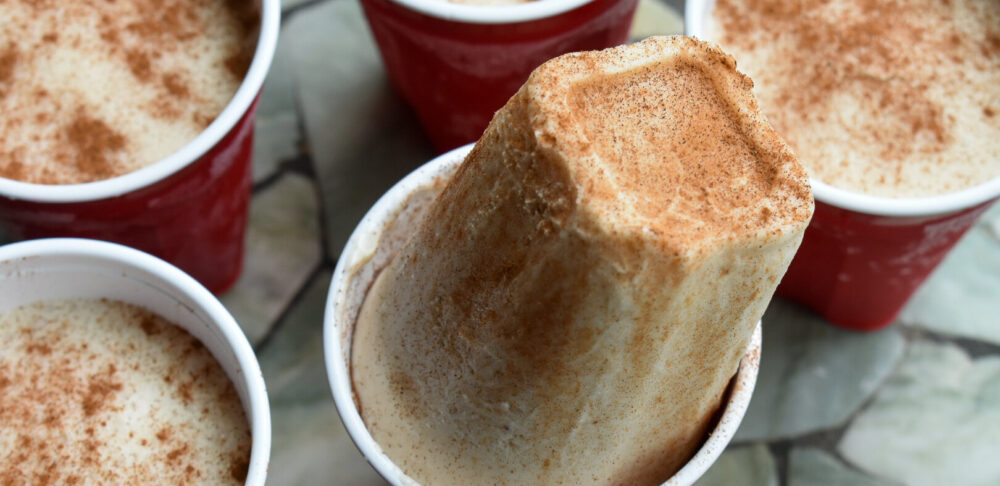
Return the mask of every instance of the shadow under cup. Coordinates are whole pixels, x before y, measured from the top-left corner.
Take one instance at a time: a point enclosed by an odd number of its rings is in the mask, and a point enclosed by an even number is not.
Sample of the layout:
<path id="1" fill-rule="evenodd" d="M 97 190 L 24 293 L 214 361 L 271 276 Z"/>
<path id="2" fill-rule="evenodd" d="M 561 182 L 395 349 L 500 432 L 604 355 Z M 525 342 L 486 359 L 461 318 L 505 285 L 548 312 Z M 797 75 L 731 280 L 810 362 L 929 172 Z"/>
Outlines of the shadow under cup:
<path id="1" fill-rule="evenodd" d="M 219 116 L 193 140 L 176 152 L 150 166 L 115 178 L 82 184 L 58 185 L 34 184 L 0 178 L 0 239 L 20 240 L 53 237 L 81 237 L 115 242 L 142 250 L 164 259 L 187 272 L 213 292 L 222 293 L 235 283 L 242 269 L 244 238 L 252 184 L 251 167 L 254 120 L 258 97 L 275 51 L 280 20 L 280 0 L 260 0 L 260 33 L 252 62 L 238 90 Z"/>
<path id="2" fill-rule="evenodd" d="M 811 183 L 816 201 L 815 213 L 805 233 L 803 241 L 776 293 L 800 302 L 839 327 L 862 331 L 878 330 L 892 323 L 913 294 L 971 226 L 1000 196 L 1000 176 L 974 187 L 948 194 L 914 198 L 895 198 L 879 197 L 842 190 L 813 179 Z M 707 27 L 716 0 L 687 0 L 685 6 L 685 34 L 709 40 Z"/>
<path id="3" fill-rule="evenodd" d="M 626 41 L 638 0 L 542 0 L 514 5 L 471 5 L 452 3 L 447 0 L 362 0 L 362 5 L 389 76 L 398 92 L 414 108 L 426 132 L 438 150 L 442 152 L 477 140 L 482 134 L 494 114 L 523 84 L 532 70 L 549 59 L 568 52 L 602 49 L 622 44 Z"/>

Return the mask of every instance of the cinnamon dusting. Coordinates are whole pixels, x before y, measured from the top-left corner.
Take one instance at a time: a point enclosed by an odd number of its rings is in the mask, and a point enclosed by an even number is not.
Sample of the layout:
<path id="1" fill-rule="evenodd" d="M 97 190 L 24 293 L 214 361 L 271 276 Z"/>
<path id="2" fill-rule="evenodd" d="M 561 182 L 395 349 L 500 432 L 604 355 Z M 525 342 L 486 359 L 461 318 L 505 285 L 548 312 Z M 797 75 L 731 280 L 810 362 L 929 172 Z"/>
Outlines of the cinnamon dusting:
<path id="1" fill-rule="evenodd" d="M 991 0 L 959 0 L 950 5 L 928 0 L 718 0 L 713 11 L 720 46 L 733 52 L 757 83 L 757 93 L 770 120 L 787 139 L 814 177 L 850 190 L 897 197 L 931 195 L 961 189 L 1000 175 L 1000 164 L 994 159 L 984 147 L 970 146 L 971 140 L 1000 139 L 1000 124 L 985 111 L 987 125 L 970 112 L 1000 94 L 1000 4 Z"/>
<path id="2" fill-rule="evenodd" d="M 123 135 L 111 128 L 108 124 L 101 120 L 93 118 L 85 112 L 80 111 L 65 129 L 66 136 L 70 152 L 60 154 L 65 164 L 74 166 L 80 174 L 85 174 L 91 181 L 110 177 L 116 172 L 112 162 L 118 152 L 125 148 L 127 141 Z"/>
<path id="3" fill-rule="evenodd" d="M 11 451 L 0 451 L 0 484 L 72 484 L 87 483 L 146 484 L 155 483 L 190 484 L 195 480 L 218 484 L 242 484 L 231 480 L 232 471 L 248 463 L 250 436 L 240 403 L 230 382 L 206 349 L 179 362 L 182 370 L 186 361 L 197 366 L 199 384 L 191 384 L 191 410 L 186 412 L 166 399 L 168 394 L 141 395 L 135 381 L 151 379 L 158 364 L 179 358 L 172 343 L 189 336 L 181 329 L 144 310 L 121 303 L 101 301 L 54 301 L 34 304 L 0 315 L 0 336 L 6 344 L 0 359 L 0 443 L 17 444 Z M 100 319 L 114 338 L 88 328 Z M 160 426 L 155 444 L 146 439 L 152 426 Z M 131 455 L 139 447 L 152 448 L 152 454 Z M 203 403 L 209 403 L 213 413 L 202 415 Z M 91 305 L 103 306 L 98 320 Z M 142 345 L 132 349 L 126 341 L 134 339 Z M 207 426 L 216 422 L 222 433 Z M 154 334 L 146 333 L 147 328 L 158 329 Z M 88 316 L 78 322 L 74 316 Z M 59 314 L 69 312 L 65 319 Z"/>
<path id="4" fill-rule="evenodd" d="M 96 4 L 30 0 L 0 1 L 0 17 L 11 20 L 0 33 L 0 110 L 6 115 L 0 122 L 0 177 L 46 184 L 79 183 L 111 178 L 156 162 L 192 139 L 217 116 L 243 79 L 254 53 L 259 23 L 258 2 L 237 0 L 123 0 Z M 70 113 L 77 121 L 60 116 L 70 135 L 94 134 L 95 125 L 76 126 L 79 119 L 102 122 L 101 135 L 115 135 L 91 142 L 76 138 L 72 140 L 82 157 L 65 153 L 61 138 L 40 115 Z M 141 123 L 146 116 L 156 119 L 151 129 Z M 16 72 L 24 71 L 23 82 L 11 83 Z M 83 72 L 71 78 L 58 77 L 66 71 Z M 80 65 L 53 66 L 65 60 Z M 16 160 L 7 155 L 19 150 L 22 155 Z M 54 23 L 63 26 L 59 31 L 48 30 Z M 100 86 L 87 85 L 98 78 Z"/>
<path id="5" fill-rule="evenodd" d="M 9 83 L 13 76 L 15 68 L 19 59 L 19 52 L 15 45 L 8 45 L 0 51 L 0 99 L 6 95 L 7 91 L 6 85 Z"/>

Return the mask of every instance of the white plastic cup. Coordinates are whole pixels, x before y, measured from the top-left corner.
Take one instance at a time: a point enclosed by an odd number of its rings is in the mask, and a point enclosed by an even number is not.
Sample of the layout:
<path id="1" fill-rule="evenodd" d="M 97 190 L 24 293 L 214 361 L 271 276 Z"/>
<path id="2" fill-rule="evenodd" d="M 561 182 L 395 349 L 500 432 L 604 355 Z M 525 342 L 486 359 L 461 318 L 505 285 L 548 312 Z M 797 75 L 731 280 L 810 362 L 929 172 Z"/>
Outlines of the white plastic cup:
<path id="1" fill-rule="evenodd" d="M 419 168 L 400 181 L 379 199 L 358 225 L 343 250 L 333 275 L 325 311 L 324 328 L 324 345 L 326 365 L 333 396 L 341 418 L 349 434 L 366 459 L 382 477 L 395 486 L 419 485 L 388 458 L 370 434 L 361 418 L 355 402 L 349 367 L 353 327 L 365 293 L 386 260 L 375 255 L 381 238 L 396 220 L 410 196 L 418 191 L 431 189 L 452 175 L 472 149 L 470 144 L 445 153 Z M 705 473 L 728 445 L 746 412 L 757 378 L 761 346 L 761 329 L 759 323 L 744 355 L 719 421 L 695 455 L 675 475 L 665 482 L 664 486 L 686 486 L 692 484 Z"/>
<path id="2" fill-rule="evenodd" d="M 268 400 L 262 375 L 253 351 L 241 329 L 223 305 L 204 287 L 188 275 L 166 262 L 148 254 L 120 245 L 92 240 L 67 238 L 35 240 L 0 246 L 0 314 L 36 301 L 78 298 L 90 299 L 105 298 L 121 301 L 142 307 L 181 327 L 204 344 L 231 380 L 241 400 L 252 434 L 252 445 L 246 486 L 264 486 L 268 466 L 271 440 L 271 426 Z"/>

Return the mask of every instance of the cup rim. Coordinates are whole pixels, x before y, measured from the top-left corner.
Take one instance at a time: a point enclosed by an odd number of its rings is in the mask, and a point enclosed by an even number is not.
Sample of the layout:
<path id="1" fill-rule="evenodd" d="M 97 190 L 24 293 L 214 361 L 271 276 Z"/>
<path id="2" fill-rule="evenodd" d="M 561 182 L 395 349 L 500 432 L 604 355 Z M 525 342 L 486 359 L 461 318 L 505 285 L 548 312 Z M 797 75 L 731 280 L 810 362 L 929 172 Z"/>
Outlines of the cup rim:
<path id="1" fill-rule="evenodd" d="M 31 183 L 0 177 L 0 196 L 11 199 L 45 203 L 70 203 L 85 202 L 117 197 L 154 184 L 167 178 L 196 161 L 214 147 L 230 132 L 249 110 L 261 89 L 272 61 L 277 44 L 281 13 L 280 0 L 260 0 L 261 10 L 260 32 L 254 55 L 247 73 L 233 97 L 218 116 L 197 136 L 179 149 L 160 160 L 140 169 L 116 177 L 85 183 L 56 185 Z"/>
<path id="2" fill-rule="evenodd" d="M 360 416 L 354 397 L 347 357 L 343 346 L 347 323 L 341 319 L 349 303 L 348 285 L 358 267 L 374 253 L 383 230 L 414 191 L 432 184 L 436 177 L 449 167 L 459 165 L 475 144 L 470 144 L 449 151 L 424 164 L 398 182 L 373 205 L 352 233 L 343 250 L 334 271 L 325 307 L 323 341 L 328 380 L 339 415 L 349 435 L 365 458 L 380 475 L 395 486 L 420 486 L 417 482 L 408 476 L 386 456 L 369 432 Z M 758 322 L 741 360 L 730 397 L 723 405 L 724 410 L 718 423 L 692 458 L 662 486 L 689 486 L 702 476 L 721 454 L 734 435 L 747 409 L 757 378 L 761 348 L 761 326 Z"/>
<path id="3" fill-rule="evenodd" d="M 395 3 L 426 15 L 444 20 L 477 24 L 501 24 L 533 21 L 561 14 L 596 0 L 541 0 L 516 4 L 500 5 L 475 5 L 456 3 L 445 0 L 389 0 Z"/>
<path id="4" fill-rule="evenodd" d="M 175 287 L 176 293 L 191 299 L 217 326 L 219 331 L 230 345 L 246 384 L 250 411 L 248 422 L 252 435 L 251 453 L 246 482 L 246 486 L 264 486 L 270 455 L 272 433 L 268 399 L 262 373 L 253 350 L 239 325 L 218 299 L 192 277 L 164 260 L 138 250 L 114 243 L 80 238 L 47 238 L 0 245 L 0 262 L 51 257 L 82 257 L 119 263 L 146 272 L 162 279 Z"/>
<path id="5" fill-rule="evenodd" d="M 948 214 L 971 208 L 1000 197 L 1000 174 L 998 176 L 974 186 L 960 190 L 931 196 L 897 198 L 871 195 L 836 187 L 811 177 L 810 181 L 815 199 L 820 202 L 843 209 L 876 216 L 899 217 L 924 217 Z M 697 38 L 714 42 L 707 34 L 706 24 L 717 0 L 685 0 L 685 34 Z"/>

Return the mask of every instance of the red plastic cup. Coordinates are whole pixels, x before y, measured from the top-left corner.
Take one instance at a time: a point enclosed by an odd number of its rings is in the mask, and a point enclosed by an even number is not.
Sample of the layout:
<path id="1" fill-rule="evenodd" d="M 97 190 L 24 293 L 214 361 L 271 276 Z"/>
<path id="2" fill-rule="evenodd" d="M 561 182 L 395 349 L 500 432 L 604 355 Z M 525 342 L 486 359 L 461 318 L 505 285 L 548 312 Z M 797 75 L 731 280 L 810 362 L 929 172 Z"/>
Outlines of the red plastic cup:
<path id="1" fill-rule="evenodd" d="M 915 291 L 983 212 L 1000 197 L 1000 177 L 971 188 L 938 196 L 911 198 L 891 198 L 871 196 L 836 188 L 815 179 L 811 181 L 816 201 L 815 213 L 800 247 L 776 293 L 800 302 L 839 327 L 862 331 L 877 330 L 891 324 Z M 716 0 L 686 0 L 685 32 L 705 40 L 707 23 Z"/>
<path id="2" fill-rule="evenodd" d="M 151 253 L 183 269 L 216 294 L 223 292 L 234 284 L 242 269 L 244 237 L 251 186 L 251 160 L 256 102 L 275 51 L 280 19 L 280 0 L 260 0 L 261 19 L 259 40 L 248 72 L 233 98 L 215 120 L 193 140 L 176 152 L 150 166 L 115 178 L 82 184 L 52 185 L 35 184 L 0 178 L 0 233 L 14 240 L 52 237 L 80 237 L 116 242 Z"/>
<path id="3" fill-rule="evenodd" d="M 547 60 L 568 52 L 600 49 L 622 44 L 626 41 L 638 0 L 544 0 L 512 5 L 472 5 L 452 3 L 447 0 L 362 0 L 362 5 L 390 78 L 400 94 L 416 111 L 425 130 L 438 150 L 442 152 L 476 140 L 480 137 L 493 115 L 523 84 L 532 70 Z"/>

